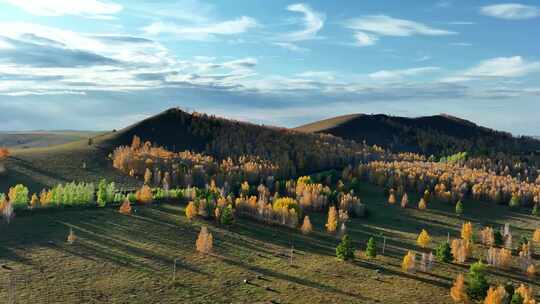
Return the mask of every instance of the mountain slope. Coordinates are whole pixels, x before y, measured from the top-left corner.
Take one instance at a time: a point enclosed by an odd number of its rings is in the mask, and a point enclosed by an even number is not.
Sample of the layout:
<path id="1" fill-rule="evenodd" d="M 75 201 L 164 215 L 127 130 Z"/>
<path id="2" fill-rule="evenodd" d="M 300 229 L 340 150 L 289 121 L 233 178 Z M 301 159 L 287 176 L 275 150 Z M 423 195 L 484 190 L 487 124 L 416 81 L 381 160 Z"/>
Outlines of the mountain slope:
<path id="1" fill-rule="evenodd" d="M 462 151 L 467 151 L 479 154 L 484 154 L 493 151 L 501 151 L 520 154 L 527 153 L 540 149 L 540 142 L 531 138 L 515 138 L 510 134 L 479 126 L 469 121 L 447 115 L 437 115 L 413 118 L 389 116 L 380 114 L 373 115 L 359 114 L 352 114 L 323 120 L 294 128 L 298 131 L 312 133 L 327 133 L 336 136 L 361 142 L 365 141 L 371 145 L 375 144 L 395 151 L 416 152 L 438 155 L 447 155 Z"/>

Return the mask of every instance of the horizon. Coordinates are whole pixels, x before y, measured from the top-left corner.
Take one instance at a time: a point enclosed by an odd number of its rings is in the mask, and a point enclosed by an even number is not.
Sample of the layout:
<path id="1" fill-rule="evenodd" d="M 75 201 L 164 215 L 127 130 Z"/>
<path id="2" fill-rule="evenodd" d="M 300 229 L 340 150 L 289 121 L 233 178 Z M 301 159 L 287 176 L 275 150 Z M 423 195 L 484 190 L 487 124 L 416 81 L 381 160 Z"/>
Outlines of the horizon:
<path id="1" fill-rule="evenodd" d="M 538 136 L 540 105 L 540 45 L 531 43 L 530 37 L 540 36 L 540 8 L 535 1 L 483 1 L 473 4 L 456 0 L 418 1 L 401 8 L 399 2 L 389 0 L 372 3 L 349 1 L 344 5 L 322 1 L 238 1 L 233 5 L 218 1 L 183 0 L 172 3 L 165 1 L 77 0 L 52 2 L 0 0 L 0 17 L 5 30 L 0 36 L 0 131 L 67 130 L 84 131 L 119 129 L 173 107 L 179 107 L 222 117 L 255 123 L 289 128 L 337 116 L 359 113 L 371 113 L 409 117 L 437 115 L 443 113 L 471 121 L 478 125 L 520 136 Z"/>

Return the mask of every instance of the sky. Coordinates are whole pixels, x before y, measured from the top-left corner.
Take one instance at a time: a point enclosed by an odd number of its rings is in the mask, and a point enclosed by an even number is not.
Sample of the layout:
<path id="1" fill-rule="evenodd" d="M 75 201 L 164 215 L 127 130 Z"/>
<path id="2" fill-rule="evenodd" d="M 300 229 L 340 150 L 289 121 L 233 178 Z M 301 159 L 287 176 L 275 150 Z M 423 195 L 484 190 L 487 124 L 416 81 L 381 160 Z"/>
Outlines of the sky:
<path id="1" fill-rule="evenodd" d="M 474 0 L 376 0 L 310 1 L 254 0 L 214 1 L 192 0 L 167 1 L 83 0 L 0 0 L 0 130 L 71 129 L 101 130 L 118 129 L 171 107 L 175 107 L 264 124 L 292 127 L 320 119 L 351 113 L 382 113 L 401 116 L 418 116 L 445 113 L 473 121 L 481 125 L 522 135 L 540 135 L 540 1 L 505 2 Z"/>

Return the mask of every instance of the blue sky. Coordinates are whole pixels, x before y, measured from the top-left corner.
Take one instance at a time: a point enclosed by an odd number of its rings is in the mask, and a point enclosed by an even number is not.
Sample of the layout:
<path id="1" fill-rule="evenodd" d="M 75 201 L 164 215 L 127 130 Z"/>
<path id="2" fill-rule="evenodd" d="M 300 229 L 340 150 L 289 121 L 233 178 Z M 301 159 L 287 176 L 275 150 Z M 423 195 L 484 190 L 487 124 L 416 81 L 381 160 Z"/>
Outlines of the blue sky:
<path id="1" fill-rule="evenodd" d="M 177 1 L 65 0 L 0 0 L 0 130 L 59 129 L 106 129 L 119 128 L 170 107 L 176 106 L 242 120 L 289 127 L 332 116 L 351 113 L 382 113 L 405 116 L 415 116 L 447 113 L 471 120 L 481 125 L 525 135 L 540 135 L 540 1 L 507 2 L 452 0 L 430 1 L 360 1 L 286 1 L 246 0 L 224 1 L 185 0 Z"/>

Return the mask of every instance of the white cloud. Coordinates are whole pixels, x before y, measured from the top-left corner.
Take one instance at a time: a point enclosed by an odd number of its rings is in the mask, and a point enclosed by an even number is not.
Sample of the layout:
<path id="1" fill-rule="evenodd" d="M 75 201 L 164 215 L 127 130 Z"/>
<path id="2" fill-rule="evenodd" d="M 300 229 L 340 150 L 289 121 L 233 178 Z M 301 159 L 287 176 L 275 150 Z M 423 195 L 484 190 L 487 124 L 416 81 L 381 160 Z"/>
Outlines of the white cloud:
<path id="1" fill-rule="evenodd" d="M 217 35 L 228 35 L 241 34 L 258 25 L 257 21 L 251 17 L 243 16 L 232 20 L 202 25 L 190 25 L 186 26 L 170 23 L 166 23 L 159 21 L 151 24 L 143 29 L 147 34 L 156 35 L 166 33 L 175 35 L 178 39 L 189 40 L 205 40 Z"/>
<path id="2" fill-rule="evenodd" d="M 450 43 L 450 45 L 455 46 L 459 46 L 463 47 L 472 46 L 472 44 L 471 43 L 461 42 L 453 42 L 455 43 Z"/>
<path id="3" fill-rule="evenodd" d="M 456 32 L 434 28 L 424 24 L 409 20 L 393 18 L 385 15 L 371 15 L 352 19 L 347 22 L 347 27 L 353 30 L 367 32 L 382 36 L 396 36 L 403 37 L 415 35 L 440 36 L 456 34 Z"/>
<path id="4" fill-rule="evenodd" d="M 293 43 L 287 42 L 274 42 L 273 45 L 275 45 L 291 51 L 298 52 L 306 52 L 310 51 L 309 49 L 301 47 Z"/>
<path id="5" fill-rule="evenodd" d="M 21 9 L 31 14 L 41 16 L 52 16 L 73 15 L 89 17 L 106 18 L 121 11 L 124 8 L 120 5 L 112 2 L 107 2 L 95 0 L 50 0 L 46 1 L 40 0 L 4 0 L 4 1 Z"/>
<path id="6" fill-rule="evenodd" d="M 287 10 L 304 14 L 303 20 L 304 24 L 304 29 L 286 34 L 281 37 L 282 40 L 289 41 L 297 41 L 310 40 L 316 38 L 318 32 L 323 28 L 325 21 L 325 15 L 321 13 L 314 11 L 308 4 L 298 3 L 287 6 Z"/>
<path id="7" fill-rule="evenodd" d="M 540 16 L 540 9 L 539 7 L 520 4 L 518 3 L 505 3 L 501 4 L 497 4 L 493 5 L 485 6 L 480 9 L 480 13 L 486 16 L 503 19 L 510 20 L 519 20 L 535 18 Z"/>
<path id="8" fill-rule="evenodd" d="M 430 66 L 428 67 L 423 67 L 407 69 L 399 70 L 383 70 L 372 73 L 368 75 L 371 79 L 382 81 L 394 81 L 401 80 L 408 76 L 417 76 L 436 71 L 440 69 L 439 67 L 434 67 Z"/>
<path id="9" fill-rule="evenodd" d="M 521 56 L 515 56 L 513 57 L 499 57 L 483 61 L 478 65 L 464 72 L 462 76 L 469 77 L 479 78 L 494 77 L 521 77 L 534 72 L 540 72 L 540 61 L 532 62 L 525 61 Z"/>
<path id="10" fill-rule="evenodd" d="M 378 37 L 374 35 L 368 34 L 364 32 L 359 31 L 358 33 L 357 31 L 354 35 L 356 39 L 356 45 L 361 46 L 370 46 L 376 44 L 377 40 L 378 42 Z"/>

